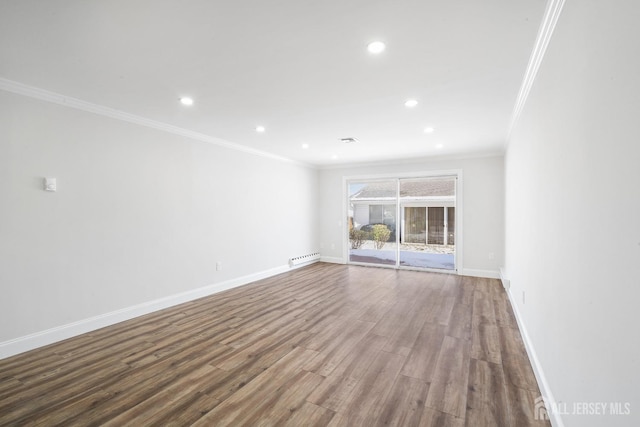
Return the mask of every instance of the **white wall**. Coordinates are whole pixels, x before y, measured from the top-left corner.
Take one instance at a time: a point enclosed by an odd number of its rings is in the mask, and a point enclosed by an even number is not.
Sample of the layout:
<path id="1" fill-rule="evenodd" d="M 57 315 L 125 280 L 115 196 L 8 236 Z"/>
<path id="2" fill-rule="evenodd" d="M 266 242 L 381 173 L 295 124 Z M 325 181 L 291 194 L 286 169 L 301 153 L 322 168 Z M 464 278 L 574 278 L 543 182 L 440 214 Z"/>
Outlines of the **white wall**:
<path id="1" fill-rule="evenodd" d="M 640 26 L 640 4 L 636 1 L 612 1 L 581 0 L 566 2 L 533 89 L 509 143 L 506 162 L 506 265 L 514 300 L 524 322 L 550 390 L 556 401 L 566 403 L 567 412 L 573 413 L 574 404 L 602 402 L 630 402 L 632 414 L 628 416 L 566 415 L 562 417 L 565 426 L 640 426 L 640 334 L 638 330 L 640 290 L 640 152 L 638 119 L 640 114 Z"/>
<path id="2" fill-rule="evenodd" d="M 503 156 L 497 156 L 476 158 L 427 160 L 420 162 L 328 168 L 320 171 L 320 236 L 321 254 L 325 259 L 335 261 L 346 260 L 347 248 L 342 246 L 344 225 L 346 214 L 343 205 L 343 177 L 431 172 L 459 169 L 463 172 L 463 229 L 464 237 L 463 260 L 463 274 L 497 276 L 504 254 L 504 183 Z M 488 256 L 493 252 L 493 260 Z"/>
<path id="3" fill-rule="evenodd" d="M 0 91 L 0 306 L 0 343 L 63 325 L 214 284 L 285 266 L 289 257 L 318 251 L 317 170 L 237 151 L 11 93 Z M 42 177 L 57 177 L 58 191 L 53 193 L 42 191 Z M 222 262 L 222 271 L 216 271 L 215 261 Z"/>

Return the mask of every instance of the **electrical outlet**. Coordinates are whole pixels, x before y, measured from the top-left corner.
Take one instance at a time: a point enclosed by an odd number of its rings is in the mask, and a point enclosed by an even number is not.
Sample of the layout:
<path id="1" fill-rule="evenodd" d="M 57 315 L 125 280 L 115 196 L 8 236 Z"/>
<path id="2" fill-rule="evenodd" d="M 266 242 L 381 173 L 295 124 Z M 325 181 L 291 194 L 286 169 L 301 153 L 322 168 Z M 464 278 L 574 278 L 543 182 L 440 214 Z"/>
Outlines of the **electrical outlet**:
<path id="1" fill-rule="evenodd" d="M 522 294 L 522 302 L 524 306 L 525 303 L 525 292 L 523 289 Z"/>
<path id="2" fill-rule="evenodd" d="M 221 271 L 222 269 L 222 263 L 218 261 L 217 263 L 216 261 L 216 271 Z"/>
<path id="3" fill-rule="evenodd" d="M 335 248 L 335 243 L 331 243 L 331 249 L 334 250 Z"/>
<path id="4" fill-rule="evenodd" d="M 488 253 L 488 258 L 489 260 L 493 260 L 495 258 L 495 254 L 493 252 L 489 252 L 491 253 Z"/>

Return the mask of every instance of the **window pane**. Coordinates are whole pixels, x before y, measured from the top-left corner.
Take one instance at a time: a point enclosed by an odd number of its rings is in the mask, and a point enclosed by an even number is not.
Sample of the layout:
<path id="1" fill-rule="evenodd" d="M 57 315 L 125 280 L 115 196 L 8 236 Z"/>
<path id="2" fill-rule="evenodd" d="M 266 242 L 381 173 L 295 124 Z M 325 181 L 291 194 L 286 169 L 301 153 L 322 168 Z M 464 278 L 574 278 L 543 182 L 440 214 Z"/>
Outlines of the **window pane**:
<path id="1" fill-rule="evenodd" d="M 370 205 L 369 208 L 369 216 L 368 223 L 370 224 L 383 223 L 383 206 L 381 205 Z"/>
<path id="2" fill-rule="evenodd" d="M 401 179 L 399 199 L 401 206 L 400 255 L 400 264 L 404 266 L 455 270 L 455 203 L 456 177 L 442 177 Z"/>
<path id="3" fill-rule="evenodd" d="M 449 207 L 448 210 L 448 245 L 455 245 L 455 207 Z"/>
<path id="4" fill-rule="evenodd" d="M 427 244 L 436 244 L 440 245 L 444 244 L 444 209 L 441 207 L 429 207 L 427 217 L 428 225 L 428 229 Z"/>
<path id="5" fill-rule="evenodd" d="M 396 225 L 396 203 L 397 181 L 392 179 L 387 181 L 371 181 L 349 182 L 349 262 L 389 265 L 396 265 L 397 249 L 395 233 Z"/>
<path id="6" fill-rule="evenodd" d="M 423 207 L 405 207 L 405 224 L 404 237 L 400 239 L 402 242 L 411 243 L 419 243 L 426 244 L 426 209 Z"/>

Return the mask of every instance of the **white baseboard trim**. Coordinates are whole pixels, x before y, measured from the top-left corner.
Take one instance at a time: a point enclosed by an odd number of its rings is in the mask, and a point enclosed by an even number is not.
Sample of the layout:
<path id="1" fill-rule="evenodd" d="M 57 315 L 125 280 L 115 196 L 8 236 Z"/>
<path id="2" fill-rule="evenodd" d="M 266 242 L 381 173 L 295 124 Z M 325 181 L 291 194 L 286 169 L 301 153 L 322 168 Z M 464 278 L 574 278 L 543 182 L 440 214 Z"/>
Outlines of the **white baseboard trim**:
<path id="1" fill-rule="evenodd" d="M 330 257 L 322 256 L 320 259 L 321 262 L 324 262 L 338 264 L 346 264 L 346 262 L 342 259 L 344 258 L 334 257 Z"/>
<path id="2" fill-rule="evenodd" d="M 564 427 L 561 415 L 555 411 L 548 410 L 551 408 L 557 408 L 558 406 L 549 385 L 531 340 L 529 336 L 521 314 L 510 290 L 506 290 L 511 305 L 513 309 L 525 346 L 527 352 L 544 401 L 552 427 Z"/>
<path id="3" fill-rule="evenodd" d="M 124 321 L 183 303 L 247 284 L 255 281 L 267 278 L 292 270 L 288 264 L 248 275 L 162 298 L 118 310 L 49 329 L 0 343 L 0 359 L 2 359 L 47 345 Z"/>
<path id="4" fill-rule="evenodd" d="M 467 276 L 479 277 L 486 278 L 490 278 L 499 279 L 500 277 L 499 272 L 497 271 L 492 270 L 470 269 L 464 268 L 461 273 L 462 275 Z"/>
<path id="5" fill-rule="evenodd" d="M 504 267 L 500 267 L 500 269 L 499 273 L 500 277 L 499 277 L 503 285 L 504 289 L 508 291 L 510 288 L 510 282 L 508 278 L 507 277 L 506 269 Z"/>

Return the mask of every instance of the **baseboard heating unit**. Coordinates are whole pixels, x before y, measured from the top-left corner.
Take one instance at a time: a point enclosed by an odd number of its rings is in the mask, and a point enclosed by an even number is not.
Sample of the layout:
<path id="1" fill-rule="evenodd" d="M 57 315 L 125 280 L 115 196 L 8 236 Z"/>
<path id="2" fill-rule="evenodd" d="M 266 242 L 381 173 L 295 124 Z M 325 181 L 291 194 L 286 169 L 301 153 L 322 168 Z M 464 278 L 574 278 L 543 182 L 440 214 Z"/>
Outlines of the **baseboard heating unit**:
<path id="1" fill-rule="evenodd" d="M 320 254 L 316 252 L 304 255 L 293 257 L 289 259 L 289 266 L 292 267 L 317 261 L 320 259 Z"/>

